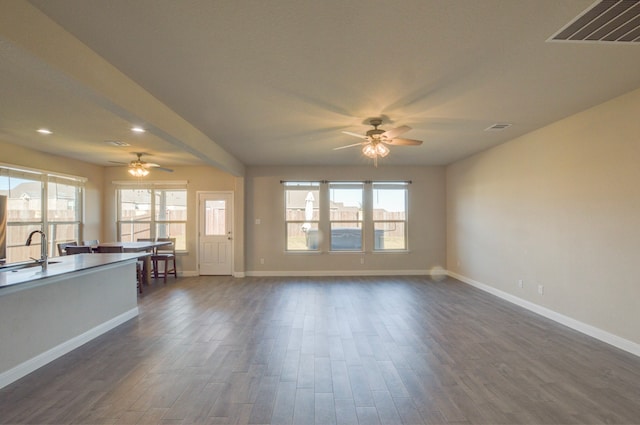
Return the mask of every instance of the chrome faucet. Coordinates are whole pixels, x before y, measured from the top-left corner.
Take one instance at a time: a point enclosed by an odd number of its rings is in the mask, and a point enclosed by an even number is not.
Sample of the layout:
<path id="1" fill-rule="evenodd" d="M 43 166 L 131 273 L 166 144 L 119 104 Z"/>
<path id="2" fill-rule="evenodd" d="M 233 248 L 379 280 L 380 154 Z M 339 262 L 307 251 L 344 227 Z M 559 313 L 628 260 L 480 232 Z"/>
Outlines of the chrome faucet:
<path id="1" fill-rule="evenodd" d="M 48 265 L 47 244 L 47 240 L 46 235 L 43 231 L 39 230 L 33 230 L 29 235 L 25 245 L 30 246 L 32 242 L 32 238 L 34 234 L 39 233 L 41 236 L 41 259 L 37 261 L 42 265 L 42 271 L 46 271 Z"/>

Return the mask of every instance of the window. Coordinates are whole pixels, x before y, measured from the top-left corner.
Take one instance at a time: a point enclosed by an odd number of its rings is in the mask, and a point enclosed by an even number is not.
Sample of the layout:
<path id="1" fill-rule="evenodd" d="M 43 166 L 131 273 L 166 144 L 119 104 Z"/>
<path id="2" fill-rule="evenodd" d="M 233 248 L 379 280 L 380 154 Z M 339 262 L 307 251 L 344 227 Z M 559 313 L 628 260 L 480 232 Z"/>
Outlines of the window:
<path id="1" fill-rule="evenodd" d="M 408 249 L 407 236 L 408 182 L 283 182 L 285 193 L 285 215 L 286 251 L 375 252 L 404 251 Z"/>
<path id="2" fill-rule="evenodd" d="M 406 213 L 407 207 L 407 185 L 404 183 L 373 183 L 373 212 L 374 250 L 380 251 L 399 250 L 407 250 L 407 217 Z"/>
<path id="3" fill-rule="evenodd" d="M 149 187 L 121 188 L 117 190 L 118 202 L 118 219 L 117 224 L 119 241 L 135 241 L 141 238 L 163 238 L 170 237 L 176 239 L 176 250 L 186 251 L 187 192 L 186 188 L 167 188 L 151 186 Z"/>
<path id="4" fill-rule="evenodd" d="M 7 208 L 6 261 L 10 263 L 23 261 L 40 257 L 41 238 L 34 238 L 34 243 L 28 247 L 24 245 L 31 230 L 44 230 L 47 235 L 48 255 L 53 256 L 57 255 L 57 243 L 81 240 L 83 190 L 86 179 L 5 165 L 0 165 L 0 194 L 7 196 Z"/>
<path id="5" fill-rule="evenodd" d="M 341 183 L 337 182 L 329 184 L 330 214 L 330 243 L 331 251 L 362 251 L 363 243 L 363 183 Z"/>
<path id="6" fill-rule="evenodd" d="M 223 200 L 205 199 L 205 209 L 204 232 L 204 236 L 222 236 L 226 235 L 227 223 L 226 224 L 227 208 L 227 201 Z"/>
<path id="7" fill-rule="evenodd" d="M 320 182 L 285 182 L 285 242 L 286 250 L 291 251 L 315 251 L 319 250 L 320 237 L 319 230 L 319 192 Z"/>
<path id="8" fill-rule="evenodd" d="M 59 243 L 81 240 L 80 235 L 82 205 L 82 188 L 73 182 L 53 176 L 49 176 L 47 187 L 47 208 L 48 226 L 47 235 L 52 242 L 52 246 L 56 248 Z M 57 256 L 57 248 L 55 252 Z"/>

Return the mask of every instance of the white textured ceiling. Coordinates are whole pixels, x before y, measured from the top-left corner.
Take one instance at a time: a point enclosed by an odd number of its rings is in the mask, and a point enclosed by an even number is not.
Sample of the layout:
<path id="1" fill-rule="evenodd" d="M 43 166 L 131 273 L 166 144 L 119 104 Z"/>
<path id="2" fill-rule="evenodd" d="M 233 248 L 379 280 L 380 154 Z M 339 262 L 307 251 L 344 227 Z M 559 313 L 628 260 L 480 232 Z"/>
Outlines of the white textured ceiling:
<path id="1" fill-rule="evenodd" d="M 425 141 L 420 147 L 394 147 L 382 164 L 448 164 L 640 87 L 640 45 L 625 45 L 545 42 L 548 38 L 589 6 L 593 0 L 325 0 L 321 1 L 295 0 L 31 0 L 29 2 L 205 136 L 198 144 L 169 130 L 152 132 L 139 139 L 127 132 L 131 100 L 107 106 L 90 95 L 92 87 L 57 69 L 46 69 L 51 60 L 33 50 L 21 53 L 19 43 L 0 44 L 0 91 L 0 137 L 43 150 L 58 148 L 61 154 L 107 165 L 109 160 L 127 160 L 130 151 L 148 150 L 161 165 L 216 163 L 215 152 L 208 152 L 202 144 L 218 145 L 244 165 L 346 165 L 367 163 L 357 148 L 335 151 L 331 149 L 359 141 L 340 131 L 366 132 L 368 118 L 383 116 L 385 129 L 406 124 L 414 129 L 404 136 Z M 63 135 L 45 140 L 32 132 L 37 119 L 49 120 L 48 126 L 64 128 Z M 105 146 L 103 140 L 121 139 L 133 144 L 130 149 Z M 502 133 L 482 131 L 494 123 L 514 124 Z M 37 105 L 38 116 L 29 116 L 29 101 Z M 163 127 L 164 122 L 146 122 L 150 126 Z"/>

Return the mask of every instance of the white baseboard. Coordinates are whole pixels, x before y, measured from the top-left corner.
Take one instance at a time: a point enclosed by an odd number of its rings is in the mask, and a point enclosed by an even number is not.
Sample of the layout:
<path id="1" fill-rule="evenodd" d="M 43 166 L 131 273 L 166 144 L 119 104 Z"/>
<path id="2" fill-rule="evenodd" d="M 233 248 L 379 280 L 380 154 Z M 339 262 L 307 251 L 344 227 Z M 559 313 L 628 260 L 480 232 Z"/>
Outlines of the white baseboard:
<path id="1" fill-rule="evenodd" d="M 197 271 L 179 271 L 178 274 L 179 277 L 196 277 L 200 276 L 199 272 Z M 245 273 L 243 272 L 234 272 L 233 271 L 232 276 L 237 278 L 241 278 L 245 277 Z"/>
<path id="2" fill-rule="evenodd" d="M 4 387 L 58 358 L 127 321 L 139 315 L 139 309 L 136 307 L 99 325 L 24 362 L 0 374 L 0 388 Z"/>
<path id="3" fill-rule="evenodd" d="M 640 344 L 639 344 L 593 326 L 582 322 L 531 302 L 520 298 L 508 293 L 456 273 L 449 271 L 448 275 L 462 282 L 470 285 L 512 303 L 580 332 L 625 351 L 640 357 Z"/>
<path id="4" fill-rule="evenodd" d="M 431 270 L 423 270 L 332 270 L 318 270 L 296 271 L 248 271 L 244 274 L 249 277 L 299 277 L 310 276 L 314 277 L 319 276 L 391 276 L 414 275 L 432 275 Z"/>
<path id="5" fill-rule="evenodd" d="M 330 276 L 385 276 L 420 275 L 424 276 L 435 275 L 447 276 L 447 272 L 441 269 L 437 270 L 436 269 L 430 270 L 424 270 L 337 270 L 293 271 L 257 271 L 233 272 L 232 276 L 236 278 L 253 277 L 279 277 Z M 200 275 L 197 271 L 185 271 L 179 272 L 179 276 L 184 277 L 196 277 Z"/>

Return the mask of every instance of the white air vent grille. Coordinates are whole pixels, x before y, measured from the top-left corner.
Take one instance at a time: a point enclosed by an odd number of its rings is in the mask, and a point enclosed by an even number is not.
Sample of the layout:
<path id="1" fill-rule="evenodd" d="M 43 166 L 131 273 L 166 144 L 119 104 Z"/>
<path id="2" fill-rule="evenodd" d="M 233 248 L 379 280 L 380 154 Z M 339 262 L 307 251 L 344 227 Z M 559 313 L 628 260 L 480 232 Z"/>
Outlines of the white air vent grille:
<path id="1" fill-rule="evenodd" d="M 113 146 L 122 147 L 130 146 L 131 145 L 126 142 L 125 142 L 117 140 L 105 140 L 105 143 Z"/>
<path id="2" fill-rule="evenodd" d="M 501 131 L 511 126 L 513 124 L 505 123 L 498 123 L 491 125 L 492 126 L 486 128 L 484 131 Z"/>
<path id="3" fill-rule="evenodd" d="M 603 0 L 598 2 L 584 12 L 550 38 L 549 41 L 582 42 L 635 43 L 640 42 L 640 0 Z"/>

